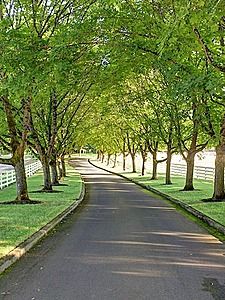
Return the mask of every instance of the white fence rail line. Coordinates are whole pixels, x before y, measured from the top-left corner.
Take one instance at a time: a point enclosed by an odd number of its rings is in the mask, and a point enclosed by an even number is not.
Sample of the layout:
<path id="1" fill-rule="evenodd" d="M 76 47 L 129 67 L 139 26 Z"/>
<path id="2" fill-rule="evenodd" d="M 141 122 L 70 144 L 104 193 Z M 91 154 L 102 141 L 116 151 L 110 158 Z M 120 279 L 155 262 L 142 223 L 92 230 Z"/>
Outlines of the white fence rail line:
<path id="1" fill-rule="evenodd" d="M 211 167 L 196 166 L 195 168 L 194 177 L 195 178 L 209 180 L 213 180 L 214 178 L 215 172 L 215 168 Z"/>
<path id="2" fill-rule="evenodd" d="M 33 163 L 25 166 L 26 174 L 27 177 L 30 177 L 31 176 L 37 171 L 41 168 L 41 162 L 39 161 L 37 161 Z"/>
<path id="3" fill-rule="evenodd" d="M 0 172 L 0 189 L 2 189 L 6 187 L 15 182 L 16 182 L 15 170 L 7 170 Z M 41 168 L 41 164 L 40 161 L 37 161 L 35 162 L 25 166 L 26 176 L 29 177 L 31 176 L 37 171 Z"/>
<path id="4" fill-rule="evenodd" d="M 209 180 L 213 180 L 214 178 L 215 170 L 213 167 L 195 166 L 194 169 L 194 178 L 198 179 Z M 176 175 L 180 176 L 185 177 L 186 173 L 186 165 L 180 164 L 171 164 L 171 175 Z M 164 164 L 159 164 L 158 167 L 159 172 L 164 173 L 165 173 L 166 167 L 167 166 L 163 163 Z"/>
<path id="5" fill-rule="evenodd" d="M 198 165 L 194 167 L 194 179 L 210 180 L 214 180 L 215 169 L 214 167 L 210 167 L 200 166 Z M 183 177 L 187 176 L 186 175 L 186 170 L 187 168 L 185 163 L 172 163 L 171 166 L 171 175 L 177 175 Z M 164 161 L 163 163 L 159 163 L 157 169 L 159 173 L 165 174 L 166 172 L 166 164 Z M 146 170 L 147 172 L 152 171 L 152 159 L 148 159 L 146 166 Z M 142 162 L 140 157 L 136 157 L 138 158 L 136 162 L 138 172 L 142 171 L 141 170 L 141 164 Z M 126 159 L 126 168 L 129 170 L 133 169 L 132 168 L 132 164 L 130 159 Z M 117 158 L 117 163 L 121 168 L 122 166 L 122 157 L 120 156 L 118 157 Z M 115 159 L 110 159 L 111 166 L 113 164 L 114 160 Z M 106 158 L 105 161 L 106 163 Z"/>

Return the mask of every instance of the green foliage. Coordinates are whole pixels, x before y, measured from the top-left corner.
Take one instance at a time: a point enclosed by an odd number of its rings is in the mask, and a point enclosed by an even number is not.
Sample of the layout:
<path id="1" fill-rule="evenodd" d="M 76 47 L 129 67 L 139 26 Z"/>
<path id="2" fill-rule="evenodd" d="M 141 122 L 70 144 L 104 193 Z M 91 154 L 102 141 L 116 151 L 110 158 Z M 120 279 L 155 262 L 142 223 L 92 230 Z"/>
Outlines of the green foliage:
<path id="1" fill-rule="evenodd" d="M 14 116 L 18 132 L 22 130 L 21 109 L 24 99 L 32 97 L 31 112 L 43 146 L 47 145 L 53 132 L 51 123 L 53 115 L 50 103 L 53 90 L 57 98 L 57 123 L 55 147 L 67 151 L 88 144 L 108 152 L 122 152 L 124 140 L 129 134 L 137 145 L 144 142 L 159 143 L 159 149 L 165 149 L 170 141 L 174 149 L 182 151 L 190 148 L 193 134 L 197 131 L 197 145 L 204 145 L 208 140 L 208 147 L 216 147 L 221 137 L 221 122 L 224 111 L 225 37 L 225 23 L 223 2 L 218 0 L 206 1 L 167 0 L 163 1 L 120 1 L 116 0 L 104 1 L 68 1 L 67 5 L 62 1 L 36 1 L 31 6 L 29 1 L 14 1 L 10 11 L 7 0 L 3 6 L 0 24 L 0 64 L 1 74 L 0 89 L 1 95 L 8 95 L 14 110 Z M 3 112 L 0 113 L 4 123 L 0 134 L 7 136 L 7 126 Z M 32 140 L 32 133 L 28 138 Z"/>

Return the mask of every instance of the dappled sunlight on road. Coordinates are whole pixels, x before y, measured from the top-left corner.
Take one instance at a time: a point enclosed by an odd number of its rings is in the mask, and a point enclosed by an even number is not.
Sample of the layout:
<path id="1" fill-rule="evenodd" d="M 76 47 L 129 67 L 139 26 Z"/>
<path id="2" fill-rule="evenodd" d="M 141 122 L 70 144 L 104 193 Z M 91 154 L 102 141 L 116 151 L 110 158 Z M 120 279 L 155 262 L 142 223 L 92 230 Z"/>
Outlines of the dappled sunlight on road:
<path id="1" fill-rule="evenodd" d="M 120 208 L 117 207 L 109 207 L 102 205 L 96 205 L 90 204 L 85 207 L 90 208 L 97 208 L 99 210 L 115 210 Z"/>
<path id="2" fill-rule="evenodd" d="M 166 276 L 165 275 L 167 272 L 158 271 L 154 270 L 148 270 L 150 271 L 143 269 L 144 270 L 137 269 L 139 270 L 129 271 L 112 271 L 112 274 L 121 275 L 129 276 L 144 277 L 162 277 L 162 275 Z"/>
<path id="3" fill-rule="evenodd" d="M 115 241 L 93 241 L 96 243 L 100 243 L 111 244 L 116 245 L 114 244 L 125 245 L 129 245 L 133 246 L 131 245 L 138 246 L 151 246 L 155 247 L 153 246 L 160 247 L 170 247 L 181 248 L 183 247 L 179 245 L 167 244 L 150 243 L 146 242 L 130 241 L 117 241 L 113 240 Z"/>
<path id="4" fill-rule="evenodd" d="M 174 275 L 178 270 L 182 273 L 187 273 L 194 269 L 197 272 L 216 272 L 222 270 L 225 272 L 225 265 L 221 261 L 222 253 L 216 253 L 217 249 L 211 248 L 210 253 L 208 249 L 204 250 L 204 244 L 203 248 L 194 250 L 188 248 L 184 245 L 172 243 L 155 243 L 133 240 L 92 240 L 86 242 L 99 245 L 94 250 L 95 253 L 83 253 L 76 257 L 65 257 L 64 260 L 76 260 L 83 265 L 94 265 L 100 268 L 104 267 L 104 272 L 109 272 L 117 276 L 152 277 L 168 278 Z M 190 239 L 191 233 L 186 233 L 184 231 L 182 236 L 187 236 L 189 241 Z M 176 236 L 180 236 L 179 232 Z"/>
<path id="5" fill-rule="evenodd" d="M 145 232 L 145 234 L 151 234 L 168 236 L 179 237 L 185 239 L 191 239 L 193 243 L 195 241 L 200 241 L 208 243 L 219 244 L 223 244 L 223 243 L 214 237 L 208 234 L 186 233 L 188 232 Z"/>
<path id="6" fill-rule="evenodd" d="M 149 209 L 153 210 L 151 209 L 155 210 L 153 209 L 167 211 L 172 211 L 176 209 L 172 207 L 171 208 L 167 207 L 158 207 L 148 206 L 140 205 L 142 206 L 138 205 L 132 205 L 133 208 L 142 209 Z"/>

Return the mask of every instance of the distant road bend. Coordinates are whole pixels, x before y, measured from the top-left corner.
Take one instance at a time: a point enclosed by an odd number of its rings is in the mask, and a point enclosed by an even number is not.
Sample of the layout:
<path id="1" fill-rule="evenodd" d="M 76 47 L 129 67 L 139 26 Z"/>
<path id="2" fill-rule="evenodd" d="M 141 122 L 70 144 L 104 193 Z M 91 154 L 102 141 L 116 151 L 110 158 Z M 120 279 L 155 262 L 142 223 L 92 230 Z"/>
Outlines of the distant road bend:
<path id="1" fill-rule="evenodd" d="M 167 202 L 131 183 L 119 177 L 93 167 L 85 159 L 77 159 L 72 162 L 82 174 L 86 183 L 87 191 L 85 200 L 75 213 L 71 215 L 51 234 L 25 256 L 0 278 L 0 300 L 87 300 L 91 299 L 102 300 L 142 300 L 225 300 L 225 248 L 222 243 L 179 213 Z"/>

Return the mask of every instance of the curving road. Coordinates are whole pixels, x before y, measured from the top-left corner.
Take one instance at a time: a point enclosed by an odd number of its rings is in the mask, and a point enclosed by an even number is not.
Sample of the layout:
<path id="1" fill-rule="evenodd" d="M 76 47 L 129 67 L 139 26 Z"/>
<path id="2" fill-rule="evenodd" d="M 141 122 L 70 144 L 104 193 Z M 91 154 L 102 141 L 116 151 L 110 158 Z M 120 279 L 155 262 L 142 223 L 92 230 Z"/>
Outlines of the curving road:
<path id="1" fill-rule="evenodd" d="M 91 299 L 104 300 L 137 300 L 141 299 L 158 300 L 208 300 L 212 299 L 225 300 L 225 246 L 215 238 L 177 212 L 171 205 L 137 186 L 118 177 L 90 166 L 85 160 L 79 159 L 74 162 L 84 177 L 87 188 L 87 194 L 83 203 L 77 211 L 69 217 L 50 235 L 32 250 L 0 278 L 0 299 L 21 300 L 87 300 Z"/>

